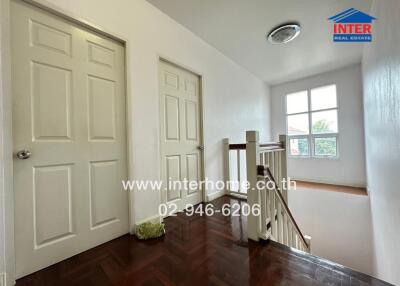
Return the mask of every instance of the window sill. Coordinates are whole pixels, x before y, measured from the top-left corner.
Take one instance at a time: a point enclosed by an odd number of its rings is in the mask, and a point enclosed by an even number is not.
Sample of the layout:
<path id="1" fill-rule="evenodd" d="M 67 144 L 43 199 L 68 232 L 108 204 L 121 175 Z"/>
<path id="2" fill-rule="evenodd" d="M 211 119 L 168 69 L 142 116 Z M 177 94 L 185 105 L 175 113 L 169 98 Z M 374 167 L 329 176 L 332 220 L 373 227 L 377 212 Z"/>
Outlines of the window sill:
<path id="1" fill-rule="evenodd" d="M 354 187 L 338 185 L 311 182 L 298 180 L 292 180 L 296 182 L 296 190 L 298 191 L 305 190 L 322 191 L 335 192 L 364 196 L 368 196 L 368 194 L 366 188 L 358 187 Z"/>
<path id="2" fill-rule="evenodd" d="M 339 156 L 335 157 L 318 157 L 302 156 L 293 156 L 289 155 L 288 158 L 289 159 L 293 159 L 297 160 L 300 159 L 317 160 L 340 160 L 340 158 Z"/>

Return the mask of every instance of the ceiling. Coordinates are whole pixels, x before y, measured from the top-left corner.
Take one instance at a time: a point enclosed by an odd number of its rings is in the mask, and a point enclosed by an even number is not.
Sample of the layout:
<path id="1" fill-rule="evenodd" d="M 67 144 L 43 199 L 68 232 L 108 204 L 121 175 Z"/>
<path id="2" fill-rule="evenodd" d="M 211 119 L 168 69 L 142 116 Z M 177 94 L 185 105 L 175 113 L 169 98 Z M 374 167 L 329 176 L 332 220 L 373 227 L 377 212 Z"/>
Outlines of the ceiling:
<path id="1" fill-rule="evenodd" d="M 361 61 L 362 50 L 363 44 L 351 43 L 332 43 L 332 24 L 326 19 L 348 8 L 354 8 L 369 13 L 371 0 L 227 0 L 146 0 L 155 6 L 255 75 L 270 84 L 276 84 L 320 73 Z M 300 22 L 303 31 L 298 38 L 288 44 L 280 45 L 271 45 L 266 40 L 266 34 L 277 25 L 293 21 Z"/>

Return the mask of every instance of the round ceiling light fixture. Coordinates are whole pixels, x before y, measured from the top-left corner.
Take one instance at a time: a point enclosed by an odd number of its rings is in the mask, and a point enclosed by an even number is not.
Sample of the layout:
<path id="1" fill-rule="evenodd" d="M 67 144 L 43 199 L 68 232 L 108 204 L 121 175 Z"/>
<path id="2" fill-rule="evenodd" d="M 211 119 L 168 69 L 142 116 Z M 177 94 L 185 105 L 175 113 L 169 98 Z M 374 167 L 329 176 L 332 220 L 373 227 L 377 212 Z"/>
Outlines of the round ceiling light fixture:
<path id="1" fill-rule="evenodd" d="M 289 24 L 284 24 L 279 26 L 275 28 L 268 34 L 267 38 L 270 43 L 275 44 L 282 44 L 287 43 L 291 41 L 297 37 L 300 34 L 301 30 L 301 26 L 297 23 L 287 23 Z"/>

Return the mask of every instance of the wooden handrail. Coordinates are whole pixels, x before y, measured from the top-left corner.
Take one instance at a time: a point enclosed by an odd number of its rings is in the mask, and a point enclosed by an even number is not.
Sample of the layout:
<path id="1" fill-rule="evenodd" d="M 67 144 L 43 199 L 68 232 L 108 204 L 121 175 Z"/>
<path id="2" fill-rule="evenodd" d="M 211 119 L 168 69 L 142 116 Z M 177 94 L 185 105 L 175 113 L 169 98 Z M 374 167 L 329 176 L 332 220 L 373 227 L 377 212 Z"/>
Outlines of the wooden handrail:
<path id="1" fill-rule="evenodd" d="M 291 212 L 279 189 L 278 187 L 275 187 L 274 191 L 288 216 L 295 228 L 301 238 L 302 241 L 309 251 L 310 247 L 307 242 Z M 277 186 L 278 186 L 268 166 L 261 165 L 257 166 L 257 174 L 265 179 L 267 178 L 273 182 L 275 186 Z"/>
<path id="2" fill-rule="evenodd" d="M 229 149 L 232 150 L 245 150 L 246 148 L 246 144 L 229 144 Z"/>
<path id="3" fill-rule="evenodd" d="M 273 142 L 271 143 L 267 143 L 258 145 L 262 148 L 283 148 L 286 146 L 283 146 L 282 142 Z M 237 144 L 229 144 L 229 149 L 232 150 L 245 150 L 246 148 L 246 144 L 244 143 L 241 143 Z"/>
<path id="4" fill-rule="evenodd" d="M 275 147 L 279 148 L 283 148 L 286 146 L 283 146 L 282 142 L 275 142 L 271 143 L 267 143 L 258 145 L 262 148 Z"/>

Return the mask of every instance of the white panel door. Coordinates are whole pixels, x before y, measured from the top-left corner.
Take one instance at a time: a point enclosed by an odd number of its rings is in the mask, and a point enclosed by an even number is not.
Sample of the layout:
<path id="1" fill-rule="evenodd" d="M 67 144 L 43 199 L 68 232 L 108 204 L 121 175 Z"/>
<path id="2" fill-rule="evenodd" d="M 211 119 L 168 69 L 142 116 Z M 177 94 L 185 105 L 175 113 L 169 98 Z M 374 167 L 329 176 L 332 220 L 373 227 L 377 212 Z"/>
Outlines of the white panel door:
<path id="1" fill-rule="evenodd" d="M 160 82 L 161 153 L 162 159 L 162 178 L 164 185 L 162 192 L 162 202 L 175 205 L 170 207 L 172 211 L 176 205 L 178 211 L 185 209 L 187 204 L 199 204 L 202 200 L 202 191 L 199 182 L 202 178 L 201 129 L 201 115 L 200 108 L 201 98 L 199 77 L 194 74 L 160 60 L 159 76 Z M 187 184 L 175 184 L 174 182 L 184 181 L 186 178 Z"/>
<path id="2" fill-rule="evenodd" d="M 128 233 L 128 194 L 122 188 L 121 180 L 127 178 L 126 153 L 124 48 L 122 44 L 106 39 L 39 9 L 18 1 L 11 1 L 12 8 L 13 114 L 14 153 L 27 149 L 32 155 L 26 159 L 19 159 L 15 155 L 14 166 L 15 217 L 16 265 L 17 277 L 21 277 L 124 234 Z"/>

